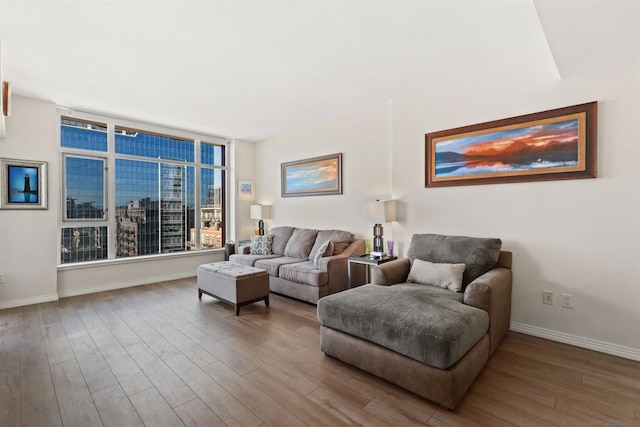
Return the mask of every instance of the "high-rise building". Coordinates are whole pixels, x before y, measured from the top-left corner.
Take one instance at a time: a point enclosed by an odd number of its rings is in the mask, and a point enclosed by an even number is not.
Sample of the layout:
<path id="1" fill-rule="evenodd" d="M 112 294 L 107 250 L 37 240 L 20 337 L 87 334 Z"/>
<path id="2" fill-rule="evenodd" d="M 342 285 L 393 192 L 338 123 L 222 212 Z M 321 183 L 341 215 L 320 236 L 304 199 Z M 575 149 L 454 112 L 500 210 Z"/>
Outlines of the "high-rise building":
<path id="1" fill-rule="evenodd" d="M 186 239 L 185 190 L 184 186 L 185 176 L 185 172 L 184 167 L 177 165 L 171 165 L 163 163 L 159 164 L 160 170 L 160 235 L 161 253 L 184 251 L 186 247 Z"/>
<path id="2" fill-rule="evenodd" d="M 207 204 L 216 205 L 222 207 L 223 202 L 222 195 L 223 197 L 222 187 L 219 185 L 210 185 L 208 189 L 208 197 Z"/>
<path id="3" fill-rule="evenodd" d="M 223 202 L 224 193 L 221 186 L 217 185 L 210 185 L 208 188 L 208 196 L 206 202 L 201 205 L 200 214 L 200 244 L 204 248 L 222 247 Z M 195 229 L 191 230 L 192 242 L 195 235 Z"/>
<path id="4" fill-rule="evenodd" d="M 142 255 L 155 254 L 159 253 L 158 232 L 159 228 L 158 215 L 158 202 L 147 199 L 132 201 L 125 207 L 118 207 L 115 213 L 117 226 L 116 235 L 116 257 L 124 257 Z"/>

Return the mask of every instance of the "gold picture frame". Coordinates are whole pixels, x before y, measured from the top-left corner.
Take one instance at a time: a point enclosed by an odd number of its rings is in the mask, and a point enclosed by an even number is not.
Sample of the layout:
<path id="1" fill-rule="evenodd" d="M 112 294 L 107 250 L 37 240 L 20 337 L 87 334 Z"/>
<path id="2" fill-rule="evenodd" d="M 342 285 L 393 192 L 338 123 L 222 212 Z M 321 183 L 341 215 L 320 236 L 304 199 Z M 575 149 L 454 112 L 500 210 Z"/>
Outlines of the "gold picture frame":
<path id="1" fill-rule="evenodd" d="M 425 134 L 425 187 L 436 187 L 571 179 L 595 178 L 597 174 L 597 102 L 583 104 L 431 133 Z"/>
<path id="2" fill-rule="evenodd" d="M 287 197 L 311 196 L 324 195 L 335 195 L 342 194 L 342 153 L 333 154 L 301 160 L 283 163 L 281 165 L 281 197 Z"/>

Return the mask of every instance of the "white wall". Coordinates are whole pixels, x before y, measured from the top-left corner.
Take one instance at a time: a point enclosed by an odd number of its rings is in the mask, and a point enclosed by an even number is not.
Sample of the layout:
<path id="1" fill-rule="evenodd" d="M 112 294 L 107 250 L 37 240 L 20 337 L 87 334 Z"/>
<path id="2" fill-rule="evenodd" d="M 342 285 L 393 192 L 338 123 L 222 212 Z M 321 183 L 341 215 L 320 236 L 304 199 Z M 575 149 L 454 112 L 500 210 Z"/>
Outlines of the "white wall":
<path id="1" fill-rule="evenodd" d="M 112 264 L 97 264 L 80 267 L 76 266 L 62 266 L 57 274 L 58 294 L 60 298 L 134 286 L 195 276 L 197 265 L 224 260 L 223 251 L 209 252 L 182 256 L 167 256 L 143 259 L 139 259 L 134 262 L 128 262 Z"/>
<path id="2" fill-rule="evenodd" d="M 393 238 L 404 256 L 412 233 L 434 233 L 502 238 L 504 249 L 513 252 L 514 286 L 512 312 L 513 327 L 519 330 L 636 359 L 640 358 L 640 309 L 640 170 L 637 166 L 640 150 L 638 126 L 640 79 L 637 65 L 604 73 L 559 80 L 551 56 L 543 56 L 438 88 L 417 88 L 413 96 L 394 99 L 393 104 L 268 140 L 256 145 L 256 175 L 259 202 L 273 204 L 273 219 L 267 226 L 288 225 L 322 228 L 332 227 L 350 230 L 369 238 L 372 226 L 360 220 L 361 201 L 392 196 L 399 201 L 399 221 L 393 225 Z M 436 188 L 424 188 L 425 133 L 583 103 L 599 101 L 598 138 L 598 179 L 593 179 Z M 340 196 L 280 198 L 280 163 L 326 154 L 344 152 L 344 194 Z M 551 306 L 542 304 L 542 290 L 555 292 L 555 303 Z M 574 308 L 561 308 L 562 292 L 573 294 Z"/>
<path id="3" fill-rule="evenodd" d="M 601 74 L 557 80 L 550 57 L 532 59 L 529 64 L 515 64 L 511 67 L 433 90 L 427 95 L 394 100 L 393 121 L 393 196 L 401 200 L 406 208 L 406 216 L 395 228 L 396 240 L 408 242 L 412 233 L 427 232 L 503 238 L 503 249 L 513 251 L 514 283 L 512 321 L 523 326 L 558 332 L 572 336 L 627 347 L 640 358 L 640 309 L 640 184 L 638 119 L 640 115 L 639 94 L 639 75 L 638 65 Z M 594 179 L 436 188 L 424 188 L 424 137 L 425 133 L 572 105 L 598 100 L 598 178 Z M 561 308 L 562 292 L 574 295 L 574 309 Z M 542 304 L 542 290 L 555 292 L 554 306 Z"/>
<path id="4" fill-rule="evenodd" d="M 335 228 L 352 232 L 363 238 L 371 238 L 373 225 L 364 223 L 361 218 L 361 202 L 388 199 L 391 195 L 391 133 L 390 121 L 391 104 L 385 104 L 374 109 L 317 126 L 294 132 L 256 144 L 256 162 L 257 202 L 272 205 L 272 219 L 265 222 L 267 229 L 284 224 L 304 228 L 327 229 Z M 281 197 L 281 163 L 325 155 L 342 152 L 343 170 L 343 194 L 306 197 Z M 391 230 L 385 230 L 385 238 L 391 237 Z"/>
<path id="5" fill-rule="evenodd" d="M 229 226 L 231 230 L 230 239 L 235 241 L 247 239 L 253 233 L 254 227 L 253 220 L 250 219 L 250 206 L 257 203 L 255 197 L 255 190 L 258 184 L 254 181 L 255 149 L 255 144 L 249 142 L 238 140 L 234 140 L 229 146 L 231 167 L 229 177 L 230 199 L 233 200 L 232 207 Z M 243 197 L 238 194 L 238 181 L 252 181 L 254 185 L 254 195 L 251 197 Z"/>
<path id="6" fill-rule="evenodd" d="M 12 100 L 12 116 L 6 119 L 6 139 L 0 139 L 0 157 L 48 162 L 49 189 L 48 194 L 48 210 L 0 210 L 0 272 L 4 274 L 4 283 L 0 283 L 0 308 L 15 305 L 22 305 L 58 299 L 56 292 L 57 286 L 56 269 L 57 257 L 55 233 L 57 225 L 60 196 L 59 189 L 57 185 L 59 173 L 56 137 L 57 118 L 55 104 L 14 96 Z"/>

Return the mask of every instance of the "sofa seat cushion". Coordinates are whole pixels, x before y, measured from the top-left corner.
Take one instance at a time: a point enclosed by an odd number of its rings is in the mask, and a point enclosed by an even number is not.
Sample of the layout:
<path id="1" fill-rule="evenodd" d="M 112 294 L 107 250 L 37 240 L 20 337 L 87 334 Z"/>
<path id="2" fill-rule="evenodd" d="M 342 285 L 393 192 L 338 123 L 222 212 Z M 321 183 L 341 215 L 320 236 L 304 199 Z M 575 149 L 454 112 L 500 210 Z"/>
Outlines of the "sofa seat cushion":
<path id="1" fill-rule="evenodd" d="M 372 342 L 435 368 L 446 369 L 452 366 L 487 333 L 489 321 L 488 314 L 484 311 L 458 302 L 450 298 L 436 295 L 424 291 L 423 287 L 415 288 L 367 284 L 359 287 L 325 297 L 319 300 L 317 308 L 319 320 L 323 325 Z"/>
<path id="2" fill-rule="evenodd" d="M 235 255 L 230 255 L 229 260 L 231 262 L 247 266 L 255 266 L 255 263 L 260 260 L 280 257 L 282 256 L 273 254 L 269 255 L 260 255 L 238 254 L 233 254 Z"/>
<path id="3" fill-rule="evenodd" d="M 308 261 L 306 262 L 301 262 L 293 264 L 283 265 L 280 268 L 280 278 L 294 282 L 317 287 L 327 286 L 328 282 L 328 272 L 317 269 L 312 261 Z"/>
<path id="4" fill-rule="evenodd" d="M 392 286 L 398 289 L 421 289 L 424 293 L 435 297 L 448 298 L 455 301 L 462 303 L 463 302 L 464 294 L 460 292 L 453 292 L 447 289 L 441 288 L 436 286 L 426 285 L 419 284 L 410 282 L 401 283 L 392 285 Z"/>
<path id="5" fill-rule="evenodd" d="M 279 256 L 275 258 L 264 258 L 255 262 L 254 266 L 265 270 L 270 274 L 268 275 L 275 277 L 279 277 L 279 271 L 281 266 L 288 264 L 303 262 L 303 260 L 299 258 L 287 257 Z"/>

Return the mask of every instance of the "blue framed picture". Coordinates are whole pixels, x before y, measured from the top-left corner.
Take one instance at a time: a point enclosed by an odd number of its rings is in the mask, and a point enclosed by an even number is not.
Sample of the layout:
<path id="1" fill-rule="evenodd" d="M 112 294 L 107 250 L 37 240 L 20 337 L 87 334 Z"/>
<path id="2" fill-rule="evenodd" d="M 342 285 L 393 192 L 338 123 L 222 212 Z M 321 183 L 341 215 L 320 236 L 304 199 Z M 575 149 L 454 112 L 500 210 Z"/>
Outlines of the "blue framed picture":
<path id="1" fill-rule="evenodd" d="M 2 174 L 0 180 L 1 189 L 0 204 L 0 208 L 5 209 L 47 209 L 47 163 L 39 161 L 18 160 L 10 159 L 0 159 Z"/>

